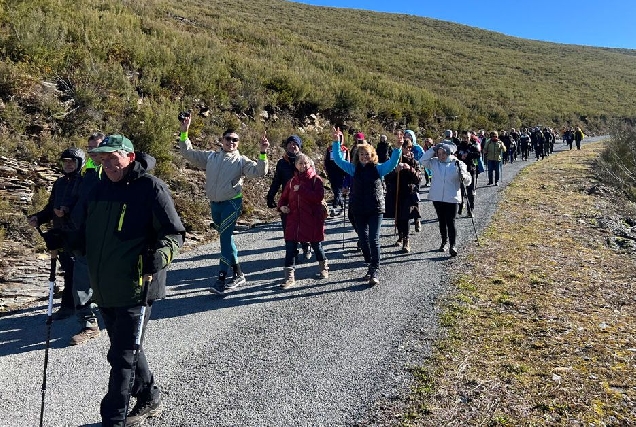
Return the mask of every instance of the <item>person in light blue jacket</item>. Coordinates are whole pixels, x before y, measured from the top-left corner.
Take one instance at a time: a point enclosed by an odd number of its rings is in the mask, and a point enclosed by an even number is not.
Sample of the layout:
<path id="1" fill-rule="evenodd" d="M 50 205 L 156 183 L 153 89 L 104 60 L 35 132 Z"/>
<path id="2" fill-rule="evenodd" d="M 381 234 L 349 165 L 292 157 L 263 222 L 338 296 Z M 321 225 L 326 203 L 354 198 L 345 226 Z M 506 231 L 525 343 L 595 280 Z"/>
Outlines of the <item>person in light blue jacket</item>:
<path id="1" fill-rule="evenodd" d="M 385 212 L 385 200 L 382 182 L 382 178 L 397 167 L 402 154 L 403 135 L 399 134 L 389 160 L 383 163 L 378 163 L 378 158 L 375 148 L 369 144 L 362 144 L 358 146 L 358 161 L 355 165 L 347 161 L 343 157 L 341 149 L 342 132 L 337 128 L 333 128 L 335 141 L 332 146 L 333 160 L 347 175 L 351 176 L 351 187 L 350 208 L 355 221 L 355 230 L 358 235 L 365 263 L 368 264 L 368 270 L 364 278 L 372 285 L 379 284 L 378 274 L 380 258 L 380 245 L 379 238 L 382 219 Z"/>
<path id="2" fill-rule="evenodd" d="M 461 190 L 461 181 L 466 186 L 470 185 L 472 180 L 465 163 L 458 160 L 454 155 L 456 148 L 455 144 L 441 143 L 429 148 L 420 159 L 421 165 L 432 170 L 432 179 L 428 198 L 432 201 L 437 214 L 442 241 L 439 251 L 444 253 L 447 242 L 450 244 L 449 254 L 453 257 L 457 255 L 455 218 L 458 210 L 458 204 L 462 201 Z"/>

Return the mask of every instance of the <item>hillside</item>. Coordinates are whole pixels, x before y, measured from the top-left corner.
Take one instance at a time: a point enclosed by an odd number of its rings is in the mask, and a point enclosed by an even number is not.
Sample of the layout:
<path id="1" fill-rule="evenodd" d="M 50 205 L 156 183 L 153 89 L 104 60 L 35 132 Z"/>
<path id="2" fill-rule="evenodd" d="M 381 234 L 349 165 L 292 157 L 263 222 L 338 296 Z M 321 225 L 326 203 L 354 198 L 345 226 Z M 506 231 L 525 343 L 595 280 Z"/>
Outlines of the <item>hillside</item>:
<path id="1" fill-rule="evenodd" d="M 177 193 L 189 193 L 178 201 L 190 229 L 202 229 L 208 221 L 200 218 L 207 208 L 196 183 L 171 145 L 177 128 L 176 114 L 186 108 L 201 113 L 191 128 L 191 135 L 200 146 L 211 146 L 213 137 L 229 126 L 239 127 L 243 137 L 242 153 L 255 155 L 257 137 L 266 131 L 274 143 L 294 132 L 302 133 L 305 149 L 317 158 L 333 123 L 351 131 L 363 129 L 373 142 L 378 133 L 406 125 L 421 135 L 436 136 L 445 128 L 505 128 L 539 124 L 561 127 L 567 124 L 582 125 L 588 133 L 604 130 L 613 118 L 634 119 L 630 91 L 636 84 L 636 51 L 564 45 L 524 40 L 456 24 L 411 16 L 309 6 L 279 0 L 193 1 L 152 0 L 140 1 L 0 0 L 0 155 L 44 163 L 53 160 L 68 145 L 84 146 L 85 136 L 98 128 L 108 133 L 123 132 L 141 149 L 158 158 L 157 174 L 165 178 Z"/>

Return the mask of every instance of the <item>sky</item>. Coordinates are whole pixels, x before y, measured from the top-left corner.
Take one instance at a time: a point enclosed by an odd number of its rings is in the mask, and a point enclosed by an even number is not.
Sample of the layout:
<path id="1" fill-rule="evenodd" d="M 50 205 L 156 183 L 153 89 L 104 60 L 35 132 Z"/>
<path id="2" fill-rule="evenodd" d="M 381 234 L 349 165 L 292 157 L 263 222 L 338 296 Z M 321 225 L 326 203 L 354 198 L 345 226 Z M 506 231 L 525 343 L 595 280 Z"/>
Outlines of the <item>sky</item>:
<path id="1" fill-rule="evenodd" d="M 318 0 L 297 1 L 313 5 L 372 10 L 372 11 L 410 14 L 463 24 L 522 38 L 560 43 L 592 46 L 636 49 L 636 0 L 533 0 L 529 1 L 507 0 L 487 1 L 469 0 Z"/>

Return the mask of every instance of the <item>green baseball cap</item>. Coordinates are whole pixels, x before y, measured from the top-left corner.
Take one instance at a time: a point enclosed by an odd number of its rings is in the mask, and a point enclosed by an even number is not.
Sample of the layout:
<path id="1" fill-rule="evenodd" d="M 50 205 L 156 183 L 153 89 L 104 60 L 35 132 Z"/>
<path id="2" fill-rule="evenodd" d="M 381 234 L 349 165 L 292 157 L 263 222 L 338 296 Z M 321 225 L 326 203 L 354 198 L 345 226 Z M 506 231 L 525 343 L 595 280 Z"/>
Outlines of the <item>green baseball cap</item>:
<path id="1" fill-rule="evenodd" d="M 89 150 L 89 153 L 108 153 L 117 151 L 134 152 L 134 147 L 131 141 L 127 138 L 122 135 L 108 135 L 96 148 Z"/>

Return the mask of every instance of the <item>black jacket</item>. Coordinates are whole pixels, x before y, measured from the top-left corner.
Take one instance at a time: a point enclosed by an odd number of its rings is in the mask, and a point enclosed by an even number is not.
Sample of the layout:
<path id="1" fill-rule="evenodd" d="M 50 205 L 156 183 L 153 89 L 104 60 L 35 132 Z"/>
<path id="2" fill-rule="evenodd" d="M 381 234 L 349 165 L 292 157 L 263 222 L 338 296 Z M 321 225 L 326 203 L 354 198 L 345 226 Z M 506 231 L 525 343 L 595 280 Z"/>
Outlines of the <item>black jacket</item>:
<path id="1" fill-rule="evenodd" d="M 369 215 L 385 213 L 385 202 L 382 181 L 376 166 L 370 162 L 365 165 L 358 163 L 354 174 L 352 178 L 352 189 L 350 195 L 350 206 L 351 212 L 355 215 Z"/>
<path id="2" fill-rule="evenodd" d="M 278 207 L 275 201 L 275 197 L 279 189 L 282 189 L 290 179 L 294 176 L 295 170 L 295 165 L 293 160 L 292 162 L 287 154 L 278 161 L 276 167 L 273 179 L 266 197 L 268 207 L 273 208 Z"/>
<path id="3" fill-rule="evenodd" d="M 177 213 L 170 193 L 165 183 L 147 172 L 155 166 L 155 158 L 142 153 L 136 153 L 136 158 L 126 176 L 120 182 L 113 182 L 104 174 L 87 196 L 85 211 L 79 216 L 83 222 L 79 224 L 77 232 L 82 238 L 76 240 L 85 249 L 94 301 L 102 307 L 125 307 L 141 304 L 142 274 L 153 274 L 148 299 L 154 300 L 165 296 L 165 269 L 176 255 L 185 238 L 185 230 Z"/>

